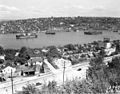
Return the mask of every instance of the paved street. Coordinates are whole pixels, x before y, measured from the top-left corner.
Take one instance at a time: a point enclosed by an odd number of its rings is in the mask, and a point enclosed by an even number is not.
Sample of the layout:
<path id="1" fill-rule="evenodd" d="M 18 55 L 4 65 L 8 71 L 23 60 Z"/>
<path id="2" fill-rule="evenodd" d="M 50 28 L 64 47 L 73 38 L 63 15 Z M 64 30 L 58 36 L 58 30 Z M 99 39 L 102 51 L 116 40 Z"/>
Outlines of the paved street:
<path id="1" fill-rule="evenodd" d="M 40 74 L 40 76 L 36 75 L 37 76 L 27 77 L 22 77 L 15 79 L 14 80 L 14 92 L 22 90 L 22 87 L 27 85 L 28 84 L 35 84 L 39 82 L 43 84 L 45 84 L 46 82 L 46 84 L 50 81 L 51 81 L 55 80 L 58 84 L 62 84 L 63 82 L 63 69 L 56 69 L 58 70 L 52 69 L 54 68 L 50 65 L 49 65 L 51 69 L 51 72 L 49 73 Z M 65 68 L 65 73 L 64 77 L 66 79 L 64 79 L 65 81 L 70 80 L 71 80 L 77 77 L 77 78 L 81 78 L 81 79 L 86 77 L 86 69 L 88 69 L 89 63 L 89 61 L 88 61 L 75 65 Z M 1 83 L 0 88 L 0 92 L 1 90 L 2 94 L 12 94 L 12 92 L 11 81 L 7 81 L 9 82 Z M 116 55 L 114 56 L 108 57 L 103 60 L 106 62 L 112 60 L 113 57 L 117 57 L 120 56 L 120 55 Z M 80 67 L 81 69 L 81 71 L 77 71 Z M 55 71 L 54 73 L 52 72 Z"/>
<path id="2" fill-rule="evenodd" d="M 22 87 L 25 86 L 30 83 L 31 85 L 32 83 L 35 84 L 38 82 L 45 84 L 43 83 L 49 83 L 47 82 L 54 80 L 58 82 L 56 83 L 62 84 L 63 80 L 63 69 L 59 69 L 61 70 L 57 70 L 56 73 L 57 74 L 49 73 L 45 74 L 41 74 L 41 76 L 35 76 L 31 77 L 19 78 L 19 80 L 15 80 L 14 83 L 14 92 L 17 91 L 22 90 Z M 65 81 L 67 80 L 71 80 L 77 77 L 81 78 L 85 78 L 86 74 L 86 69 L 87 69 L 89 64 L 87 63 L 89 62 L 84 62 L 84 63 L 73 66 L 70 67 L 65 69 Z M 0 90 L 2 93 L 3 94 L 12 94 L 12 91 L 11 82 L 6 82 L 8 83 L 2 83 L 0 86 Z M 81 71 L 77 71 L 78 67 L 79 68 L 83 69 Z"/>

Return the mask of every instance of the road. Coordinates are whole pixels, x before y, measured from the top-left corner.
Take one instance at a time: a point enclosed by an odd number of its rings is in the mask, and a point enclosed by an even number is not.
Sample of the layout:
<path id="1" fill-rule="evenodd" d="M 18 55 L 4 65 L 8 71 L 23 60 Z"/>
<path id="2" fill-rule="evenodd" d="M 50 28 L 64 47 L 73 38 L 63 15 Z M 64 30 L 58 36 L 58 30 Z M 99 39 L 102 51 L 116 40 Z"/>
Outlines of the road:
<path id="1" fill-rule="evenodd" d="M 40 76 L 26 77 L 22 77 L 17 79 L 13 81 L 14 85 L 13 84 L 14 88 L 14 92 L 22 90 L 22 87 L 27 85 L 28 84 L 35 84 L 39 82 L 43 84 L 45 84 L 46 82 L 46 84 L 50 81 L 51 81 L 55 80 L 57 83 L 62 84 L 63 82 L 63 69 L 57 69 L 53 74 L 53 72 L 41 74 Z M 89 63 L 89 61 L 88 61 L 75 65 L 71 66 L 67 68 L 65 68 L 65 76 L 64 74 L 65 78 L 65 81 L 70 80 L 71 80 L 77 77 L 83 79 L 81 78 L 85 78 L 86 76 L 86 69 L 88 69 Z M 12 94 L 12 92 L 11 81 L 9 81 L 5 83 L 1 83 L 0 88 L 1 93 L 4 94 Z M 112 60 L 113 56 L 114 57 L 120 56 L 120 53 L 119 55 L 115 55 L 110 57 L 105 58 L 104 61 L 106 62 Z M 78 68 L 79 70 L 79 68 L 83 69 L 81 71 L 77 71 Z M 51 68 L 52 70 L 52 67 Z"/>
<path id="2" fill-rule="evenodd" d="M 57 73 L 52 73 L 52 72 L 44 74 L 39 75 L 41 76 L 26 77 L 18 78 L 20 79 L 16 80 L 13 81 L 14 85 L 13 84 L 14 88 L 14 92 L 22 90 L 22 87 L 27 85 L 28 84 L 35 84 L 39 82 L 45 84 L 46 82 L 46 85 L 49 81 L 53 81 L 53 80 L 57 82 L 58 83 L 62 84 L 63 80 L 63 69 L 59 69 L 55 72 Z M 89 64 L 89 62 L 86 62 L 72 66 L 68 68 L 65 68 L 65 81 L 67 80 L 71 80 L 77 77 L 84 78 L 85 78 L 86 74 L 86 69 L 88 68 Z M 11 83 L 9 80 L 9 82 L 3 83 L 1 83 L 0 88 L 0 92 L 1 90 L 2 94 L 12 94 L 12 90 Z M 81 71 L 77 71 L 78 67 L 79 68 L 83 69 Z"/>

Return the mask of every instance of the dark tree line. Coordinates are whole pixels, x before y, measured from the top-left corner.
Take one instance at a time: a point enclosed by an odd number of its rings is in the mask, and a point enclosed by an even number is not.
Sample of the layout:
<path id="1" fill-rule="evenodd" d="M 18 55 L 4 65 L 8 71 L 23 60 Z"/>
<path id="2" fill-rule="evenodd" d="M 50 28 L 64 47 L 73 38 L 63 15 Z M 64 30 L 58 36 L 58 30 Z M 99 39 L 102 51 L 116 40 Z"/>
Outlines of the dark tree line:
<path id="1" fill-rule="evenodd" d="M 116 88 L 120 86 L 120 70 L 119 72 L 120 66 L 120 57 L 116 57 L 111 60 L 113 61 L 110 61 L 106 64 L 103 59 L 103 57 L 98 57 L 96 58 L 91 60 L 89 70 L 88 68 L 87 78 L 94 86 L 94 92 L 99 93 L 106 93 L 108 91 L 114 93 L 116 93 L 118 90 L 118 88 Z"/>

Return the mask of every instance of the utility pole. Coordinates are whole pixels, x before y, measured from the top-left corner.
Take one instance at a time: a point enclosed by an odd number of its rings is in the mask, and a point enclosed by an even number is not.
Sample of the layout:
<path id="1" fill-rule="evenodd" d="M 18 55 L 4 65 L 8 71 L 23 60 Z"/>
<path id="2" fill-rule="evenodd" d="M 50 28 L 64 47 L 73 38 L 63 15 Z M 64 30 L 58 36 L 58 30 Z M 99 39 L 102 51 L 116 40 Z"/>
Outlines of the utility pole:
<path id="1" fill-rule="evenodd" d="M 12 72 L 12 68 L 11 71 L 11 80 L 12 90 L 12 94 L 14 94 L 13 89 L 13 79 Z"/>
<path id="2" fill-rule="evenodd" d="M 64 83 L 65 73 L 65 62 L 64 60 L 63 72 L 63 85 L 64 87 Z"/>

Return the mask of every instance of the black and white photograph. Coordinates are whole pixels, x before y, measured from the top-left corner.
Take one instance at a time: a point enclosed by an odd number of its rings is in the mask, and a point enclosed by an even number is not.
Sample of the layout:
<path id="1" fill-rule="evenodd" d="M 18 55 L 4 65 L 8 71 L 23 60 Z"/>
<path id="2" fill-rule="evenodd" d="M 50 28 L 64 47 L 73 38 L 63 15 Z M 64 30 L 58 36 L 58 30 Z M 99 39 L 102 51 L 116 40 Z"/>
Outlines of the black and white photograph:
<path id="1" fill-rule="evenodd" d="M 0 94 L 120 94 L 120 0 L 0 0 Z"/>

